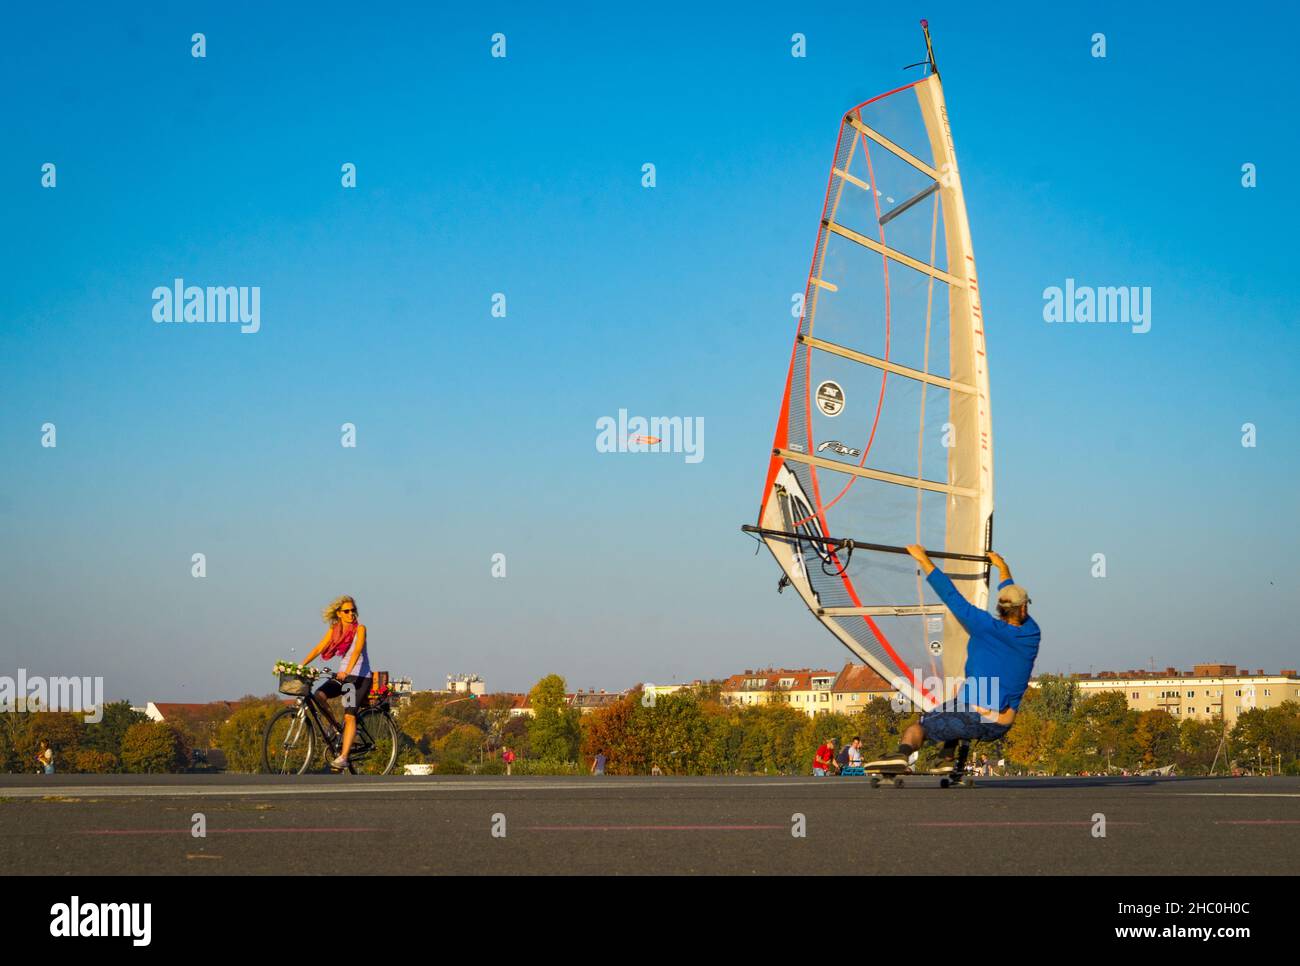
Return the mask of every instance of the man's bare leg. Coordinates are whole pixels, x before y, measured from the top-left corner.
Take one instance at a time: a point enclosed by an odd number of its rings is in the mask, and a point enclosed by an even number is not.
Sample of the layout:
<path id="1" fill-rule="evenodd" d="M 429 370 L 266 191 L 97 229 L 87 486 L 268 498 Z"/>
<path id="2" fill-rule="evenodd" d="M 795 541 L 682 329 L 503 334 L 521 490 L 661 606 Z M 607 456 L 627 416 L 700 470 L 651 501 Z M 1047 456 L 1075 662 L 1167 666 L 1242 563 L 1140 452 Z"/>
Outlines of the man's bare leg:
<path id="1" fill-rule="evenodd" d="M 908 727 L 903 735 L 898 748 L 894 753 L 883 756 L 864 765 L 868 769 L 895 768 L 906 768 L 911 755 L 923 746 L 925 739 L 925 731 L 918 722 Z"/>
<path id="2" fill-rule="evenodd" d="M 925 742 L 925 734 L 924 730 L 919 723 L 914 723 L 905 731 L 900 746 L 900 751 L 903 750 L 903 746 L 910 748 L 909 754 L 913 751 L 919 750 Z"/>

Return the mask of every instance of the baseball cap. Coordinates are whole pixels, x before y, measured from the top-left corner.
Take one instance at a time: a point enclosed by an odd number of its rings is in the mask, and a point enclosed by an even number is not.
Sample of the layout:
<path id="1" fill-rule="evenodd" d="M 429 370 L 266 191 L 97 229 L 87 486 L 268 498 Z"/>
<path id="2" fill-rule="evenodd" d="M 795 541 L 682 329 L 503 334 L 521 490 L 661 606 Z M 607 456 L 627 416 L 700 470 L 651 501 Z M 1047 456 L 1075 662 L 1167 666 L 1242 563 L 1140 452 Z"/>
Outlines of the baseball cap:
<path id="1" fill-rule="evenodd" d="M 1020 607 L 1031 602 L 1026 590 L 1018 585 L 1012 584 L 1000 589 L 998 593 L 998 602 L 1012 607 Z"/>

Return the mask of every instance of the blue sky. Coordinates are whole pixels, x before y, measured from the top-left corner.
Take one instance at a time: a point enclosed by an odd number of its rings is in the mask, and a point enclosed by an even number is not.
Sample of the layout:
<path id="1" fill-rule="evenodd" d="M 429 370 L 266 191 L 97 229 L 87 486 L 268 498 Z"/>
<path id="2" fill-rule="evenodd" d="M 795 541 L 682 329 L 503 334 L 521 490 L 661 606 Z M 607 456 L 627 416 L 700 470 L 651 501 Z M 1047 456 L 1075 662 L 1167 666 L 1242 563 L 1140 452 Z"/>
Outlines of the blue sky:
<path id="1" fill-rule="evenodd" d="M 429 687 L 453 671 L 480 672 L 494 689 L 522 689 L 553 670 L 581 688 L 719 676 L 765 663 L 838 667 L 848 655 L 790 595 L 775 596 L 776 568 L 737 528 L 754 517 L 793 333 L 789 296 L 803 287 L 839 119 L 844 109 L 917 76 L 900 68 L 923 57 L 917 19 L 930 18 L 967 196 L 987 325 L 996 452 L 997 543 L 1032 593 L 1045 635 L 1040 670 L 1083 670 L 1224 661 L 1274 670 L 1298 665 L 1289 564 L 1299 544 L 1295 359 L 1300 343 L 1290 229 L 1296 218 L 1289 45 L 1298 17 L 1286 6 L 1231 18 L 1207 3 L 1159 9 L 878 5 L 848 26 L 843 7 L 781 4 L 633 6 L 495 4 L 486 12 L 399 5 L 142 4 L 112 16 L 58 3 L 11 12 L 0 78 L 8 138 L 0 160 L 3 386 L 0 572 L 7 594 L 0 664 L 40 674 L 104 675 L 109 698 L 199 701 L 270 690 L 273 660 L 303 654 L 320 634 L 319 608 L 340 592 L 358 597 L 376 663 Z M 153 324 L 151 291 L 179 276 L 194 284 L 261 286 L 262 330 Z M 1152 331 L 1043 323 L 1043 289 L 1063 282 L 1151 287 Z M 597 453 L 595 421 L 618 413 L 704 417 L 705 458 Z M 355 450 L 338 446 L 343 422 L 359 427 Z M 43 423 L 58 425 L 58 448 L 39 446 Z M 344 162 L 358 166 L 358 188 L 339 187 Z M 207 554 L 207 578 L 190 577 L 191 554 Z M 1258 425 L 1258 447 L 1239 445 L 1244 421 Z M 44 163 L 58 165 L 58 188 L 39 186 Z M 790 57 L 792 33 L 807 35 L 808 57 Z M 207 58 L 189 56 L 194 31 L 207 35 Z M 1240 186 L 1245 162 L 1258 165 L 1258 188 Z M 507 36 L 506 59 L 488 56 L 496 31 Z M 1096 552 L 1107 554 L 1108 578 L 1089 576 Z M 1106 33 L 1108 57 L 1089 56 L 1096 31 Z M 656 164 L 658 187 L 641 187 L 643 163 Z M 490 315 L 494 292 L 507 296 L 507 318 Z M 494 553 L 506 554 L 507 578 L 490 576 Z"/>

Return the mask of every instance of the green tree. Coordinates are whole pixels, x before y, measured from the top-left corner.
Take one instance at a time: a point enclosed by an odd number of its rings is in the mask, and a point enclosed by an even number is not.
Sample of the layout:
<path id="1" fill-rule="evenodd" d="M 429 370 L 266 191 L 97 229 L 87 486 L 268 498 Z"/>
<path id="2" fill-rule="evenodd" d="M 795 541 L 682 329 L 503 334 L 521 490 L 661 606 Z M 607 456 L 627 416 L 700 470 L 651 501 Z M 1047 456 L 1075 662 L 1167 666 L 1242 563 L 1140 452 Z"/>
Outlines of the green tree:
<path id="1" fill-rule="evenodd" d="M 1300 703 L 1288 701 L 1271 708 L 1251 708 L 1240 715 L 1231 733 L 1232 741 L 1247 766 L 1262 771 L 1267 771 L 1277 766 L 1280 757 L 1283 772 L 1298 772 L 1297 754 L 1300 749 Z"/>
<path id="2" fill-rule="evenodd" d="M 1026 698 L 1031 694 L 1035 696 L 1039 704 L 1037 712 L 1041 717 L 1061 725 L 1068 725 L 1073 715 L 1075 706 L 1080 697 L 1077 682 L 1063 676 L 1045 675 L 1040 678 L 1038 687 L 1029 689 Z"/>
<path id="3" fill-rule="evenodd" d="M 528 732 L 531 755 L 542 760 L 556 762 L 573 761 L 577 755 L 580 737 L 579 712 L 567 706 L 565 680 L 558 675 L 553 674 L 542 678 L 530 693 L 530 700 L 534 713 Z"/>
<path id="4" fill-rule="evenodd" d="M 1216 716 L 1210 720 L 1190 718 L 1184 720 L 1179 729 L 1179 741 L 1176 762 L 1181 773 L 1193 775 L 1202 775 L 1207 774 L 1216 756 L 1223 733 L 1223 720 L 1221 716 Z"/>
<path id="5" fill-rule="evenodd" d="M 163 722 L 150 721 L 131 725 L 123 738 L 121 760 L 123 768 L 129 773 L 162 773 L 182 771 L 188 764 L 181 735 L 176 729 Z"/>

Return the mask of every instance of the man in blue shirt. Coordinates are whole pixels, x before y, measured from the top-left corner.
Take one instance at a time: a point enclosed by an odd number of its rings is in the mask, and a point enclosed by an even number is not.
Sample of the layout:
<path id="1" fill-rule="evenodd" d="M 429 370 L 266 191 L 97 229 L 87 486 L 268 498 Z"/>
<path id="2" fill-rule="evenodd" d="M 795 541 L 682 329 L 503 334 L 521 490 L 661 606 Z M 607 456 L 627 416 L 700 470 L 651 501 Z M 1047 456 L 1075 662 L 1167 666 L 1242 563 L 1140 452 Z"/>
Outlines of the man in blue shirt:
<path id="1" fill-rule="evenodd" d="M 973 605 L 957 590 L 950 578 L 935 566 L 922 546 L 914 545 L 907 548 L 927 576 L 927 581 L 969 635 L 965 673 L 967 682 L 961 693 L 946 705 L 923 714 L 918 722 L 907 729 L 896 752 L 867 764 L 868 769 L 906 768 L 910 757 L 926 740 L 944 742 L 945 758 L 950 758 L 958 743 L 964 740 L 995 740 L 1007 734 L 1031 677 L 1041 638 L 1040 628 L 1028 613 L 1029 597 L 1023 588 L 1014 584 L 1007 563 L 998 553 L 989 552 L 988 558 L 1001 574 L 997 598 L 997 617 Z M 998 695 L 998 707 L 981 707 L 975 699 L 980 695 Z"/>

